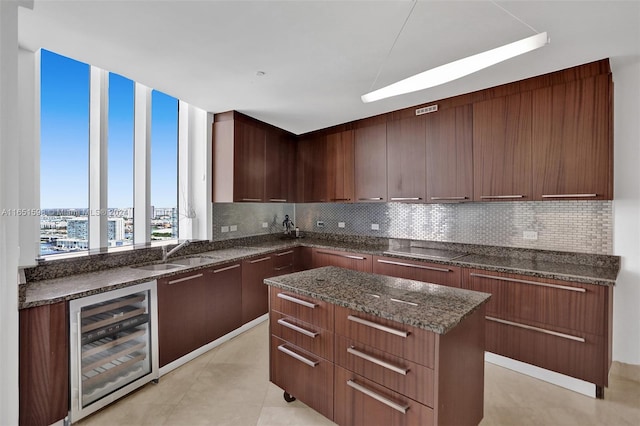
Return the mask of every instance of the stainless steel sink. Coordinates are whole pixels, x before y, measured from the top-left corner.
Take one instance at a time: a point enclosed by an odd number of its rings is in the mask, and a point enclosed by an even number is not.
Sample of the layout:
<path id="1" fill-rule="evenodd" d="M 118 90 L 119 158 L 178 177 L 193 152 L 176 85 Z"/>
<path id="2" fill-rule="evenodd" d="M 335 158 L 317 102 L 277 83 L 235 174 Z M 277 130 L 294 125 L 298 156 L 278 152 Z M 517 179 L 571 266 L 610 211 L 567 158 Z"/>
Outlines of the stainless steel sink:
<path id="1" fill-rule="evenodd" d="M 137 269 L 153 271 L 161 271 L 177 269 L 184 268 L 184 265 L 180 264 L 166 263 L 163 263 L 159 264 L 153 264 L 149 265 L 137 266 L 132 267 L 132 268 Z"/>
<path id="2" fill-rule="evenodd" d="M 172 260 L 172 264 L 175 264 L 185 266 L 197 266 L 205 264 L 212 263 L 214 259 L 212 257 L 202 256 L 195 256 L 197 257 L 192 257 L 174 260 Z"/>

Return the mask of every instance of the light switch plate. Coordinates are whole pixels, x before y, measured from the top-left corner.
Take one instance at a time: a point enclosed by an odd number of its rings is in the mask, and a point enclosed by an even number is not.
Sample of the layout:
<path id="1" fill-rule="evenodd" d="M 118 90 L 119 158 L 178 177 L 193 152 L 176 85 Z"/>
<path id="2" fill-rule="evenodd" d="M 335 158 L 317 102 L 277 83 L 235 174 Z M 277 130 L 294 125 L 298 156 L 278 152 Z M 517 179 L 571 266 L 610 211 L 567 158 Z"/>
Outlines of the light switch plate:
<path id="1" fill-rule="evenodd" d="M 536 240 L 538 239 L 538 235 L 537 231 L 524 231 L 523 234 L 523 239 L 528 240 Z"/>
<path id="2" fill-rule="evenodd" d="M 374 230 L 379 230 L 379 224 L 374 224 L 376 223 L 372 224 L 371 225 L 371 229 Z"/>
<path id="3" fill-rule="evenodd" d="M 345 222 L 338 222 L 338 228 L 345 228 Z"/>
<path id="4" fill-rule="evenodd" d="M 267 228 L 268 226 L 268 222 L 262 222 L 262 228 Z"/>
<path id="5" fill-rule="evenodd" d="M 230 231 L 232 232 L 237 231 L 238 227 L 237 225 L 231 225 L 230 227 Z"/>
<path id="6" fill-rule="evenodd" d="M 221 232 L 224 233 L 229 232 L 229 226 L 222 226 L 221 228 Z"/>

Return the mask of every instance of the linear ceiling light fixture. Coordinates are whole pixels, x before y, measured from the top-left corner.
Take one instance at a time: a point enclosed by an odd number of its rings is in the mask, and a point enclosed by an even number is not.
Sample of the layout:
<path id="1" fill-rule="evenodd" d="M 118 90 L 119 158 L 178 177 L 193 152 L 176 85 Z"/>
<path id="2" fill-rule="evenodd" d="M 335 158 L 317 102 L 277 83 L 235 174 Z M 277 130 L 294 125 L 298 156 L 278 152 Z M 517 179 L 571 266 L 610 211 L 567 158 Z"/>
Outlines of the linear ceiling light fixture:
<path id="1" fill-rule="evenodd" d="M 543 32 L 527 38 L 496 48 L 442 65 L 407 78 L 377 90 L 373 91 L 361 96 L 362 101 L 366 103 L 429 88 L 455 80 L 506 60 L 542 47 L 549 42 L 547 33 Z"/>

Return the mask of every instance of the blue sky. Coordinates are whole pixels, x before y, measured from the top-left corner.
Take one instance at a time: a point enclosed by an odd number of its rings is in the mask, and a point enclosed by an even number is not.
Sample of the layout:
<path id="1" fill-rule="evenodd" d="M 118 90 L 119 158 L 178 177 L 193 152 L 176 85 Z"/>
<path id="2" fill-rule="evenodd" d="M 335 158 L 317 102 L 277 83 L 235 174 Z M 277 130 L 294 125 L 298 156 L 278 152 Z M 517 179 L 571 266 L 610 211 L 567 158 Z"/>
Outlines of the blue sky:
<path id="1" fill-rule="evenodd" d="M 41 83 L 41 208 L 79 208 L 88 207 L 88 163 L 89 65 L 42 49 Z M 133 98 L 134 82 L 112 72 L 109 79 L 108 208 L 124 208 L 133 206 Z M 151 204 L 157 207 L 171 207 L 177 205 L 177 99 L 158 91 L 152 92 L 151 159 Z"/>

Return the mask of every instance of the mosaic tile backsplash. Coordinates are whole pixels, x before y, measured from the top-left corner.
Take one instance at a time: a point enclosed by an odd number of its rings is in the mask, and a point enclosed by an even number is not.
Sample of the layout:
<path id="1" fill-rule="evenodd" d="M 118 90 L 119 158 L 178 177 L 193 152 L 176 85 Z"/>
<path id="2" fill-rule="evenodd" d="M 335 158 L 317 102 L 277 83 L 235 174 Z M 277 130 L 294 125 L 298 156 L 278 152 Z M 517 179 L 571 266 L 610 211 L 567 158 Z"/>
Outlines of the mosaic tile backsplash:
<path id="1" fill-rule="evenodd" d="M 603 254 L 613 254 L 613 214 L 611 201 L 554 201 L 550 202 L 503 202 L 447 204 L 363 203 L 347 204 L 330 203 L 306 204 L 262 204 L 258 203 L 214 204 L 214 241 L 224 240 L 253 235 L 281 232 L 285 213 L 289 215 L 301 231 L 336 234 L 488 245 Z M 239 230 L 221 234 L 221 227 L 237 224 Z M 524 231 L 537 231 L 537 240 L 523 238 Z M 317 227 L 317 221 L 323 221 L 324 227 Z M 371 224 L 378 224 L 379 230 L 373 230 Z M 268 228 L 262 228 L 262 222 L 268 222 Z M 344 222 L 344 228 L 337 227 L 339 222 Z"/>

